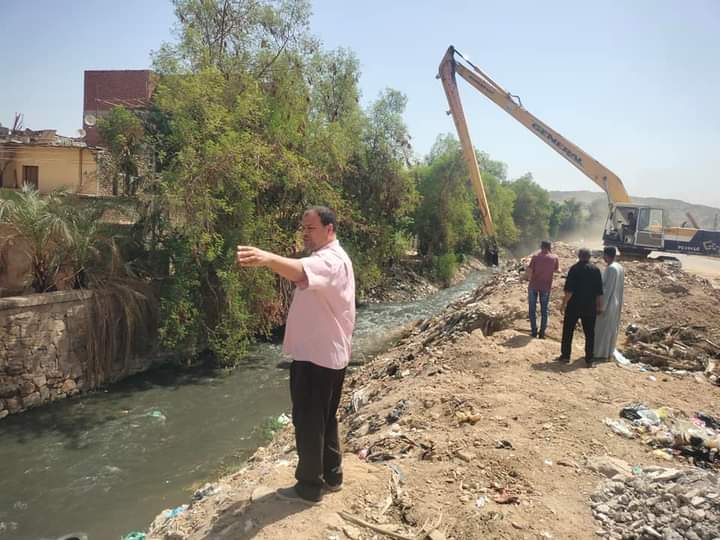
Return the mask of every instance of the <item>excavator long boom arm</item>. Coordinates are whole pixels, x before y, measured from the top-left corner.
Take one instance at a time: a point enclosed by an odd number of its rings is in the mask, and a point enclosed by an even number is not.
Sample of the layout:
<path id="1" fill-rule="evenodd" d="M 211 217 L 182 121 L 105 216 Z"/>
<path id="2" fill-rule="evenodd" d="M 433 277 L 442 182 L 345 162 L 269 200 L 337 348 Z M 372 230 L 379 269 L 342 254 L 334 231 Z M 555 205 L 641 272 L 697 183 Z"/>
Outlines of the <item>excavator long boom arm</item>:
<path id="1" fill-rule="evenodd" d="M 469 164 L 471 177 L 477 193 L 480 206 L 485 219 L 491 221 L 476 159 L 459 97 L 455 75 L 457 73 L 476 89 L 495 103 L 571 163 L 606 192 L 610 203 L 630 203 L 631 200 L 620 178 L 606 167 L 526 110 L 518 100 L 465 58 L 450 45 L 440 65 L 439 72 L 461 143 L 466 160 Z M 463 58 L 472 69 L 456 61 L 455 54 Z M 486 231 L 489 235 L 494 229 L 486 223 Z"/>

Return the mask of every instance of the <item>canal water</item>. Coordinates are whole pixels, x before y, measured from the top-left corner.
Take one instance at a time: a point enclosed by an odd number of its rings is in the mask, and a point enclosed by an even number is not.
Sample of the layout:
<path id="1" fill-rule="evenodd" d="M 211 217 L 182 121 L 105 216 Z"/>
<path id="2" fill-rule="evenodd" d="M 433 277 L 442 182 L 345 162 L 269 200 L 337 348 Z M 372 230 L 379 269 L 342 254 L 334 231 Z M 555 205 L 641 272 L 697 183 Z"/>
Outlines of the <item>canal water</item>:
<path id="1" fill-rule="evenodd" d="M 242 365 L 231 371 L 224 370 L 161 368 L 124 380 L 108 389 L 0 420 L 0 540 L 53 540 L 72 532 L 81 532 L 91 540 L 117 540 L 130 531 L 144 530 L 161 510 L 185 503 L 197 487 L 239 467 L 244 460 L 268 440 L 272 419 L 289 410 L 288 371 L 277 367 L 282 359 L 279 345 L 257 345 Z M 379 304 L 359 309 L 355 334 L 353 362 L 361 362 L 387 348 L 404 324 L 435 314 L 451 302 L 479 285 L 489 274 L 477 271 L 458 285 L 416 302 Z"/>

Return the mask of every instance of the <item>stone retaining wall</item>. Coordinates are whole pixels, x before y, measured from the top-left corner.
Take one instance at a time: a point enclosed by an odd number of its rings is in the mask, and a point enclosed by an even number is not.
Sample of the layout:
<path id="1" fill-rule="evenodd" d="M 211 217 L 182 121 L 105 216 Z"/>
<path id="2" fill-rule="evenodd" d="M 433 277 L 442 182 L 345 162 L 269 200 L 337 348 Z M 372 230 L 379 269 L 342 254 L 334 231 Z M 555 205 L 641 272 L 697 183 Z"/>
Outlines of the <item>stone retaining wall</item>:
<path id="1" fill-rule="evenodd" d="M 92 308 L 92 292 L 74 290 L 7 298 L 0 298 L 0 419 L 28 408 L 74 395 L 82 391 L 91 389 L 86 377 L 86 368 L 88 364 L 88 340 Z M 135 358 L 129 365 L 118 359 L 113 359 L 112 371 L 106 379 L 98 384 L 111 381 L 147 368 L 151 362 Z"/>

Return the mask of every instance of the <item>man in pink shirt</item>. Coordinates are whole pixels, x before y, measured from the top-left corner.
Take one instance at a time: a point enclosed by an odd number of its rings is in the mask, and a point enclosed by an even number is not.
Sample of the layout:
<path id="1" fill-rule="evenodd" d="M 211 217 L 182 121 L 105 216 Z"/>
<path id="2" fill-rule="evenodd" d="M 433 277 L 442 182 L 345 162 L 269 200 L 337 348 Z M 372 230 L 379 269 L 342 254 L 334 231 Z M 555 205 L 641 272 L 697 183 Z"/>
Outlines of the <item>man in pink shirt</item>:
<path id="1" fill-rule="evenodd" d="M 292 416 L 299 459 L 295 474 L 297 481 L 295 487 L 278 489 L 277 494 L 282 498 L 312 503 L 320 502 L 324 491 L 338 491 L 342 484 L 341 454 L 336 413 L 340 399 L 346 368 L 350 360 L 352 334 L 355 321 L 355 284 L 352 263 L 336 238 L 336 218 L 333 211 L 325 207 L 312 207 L 304 213 L 302 221 L 304 247 L 309 255 L 299 259 L 291 259 L 248 246 L 237 246 L 237 261 L 240 266 L 265 267 L 296 284 L 286 324 L 283 352 L 293 359 L 290 370 L 290 389 L 292 404 Z"/>
<path id="2" fill-rule="evenodd" d="M 548 321 L 548 310 L 550 293 L 552 286 L 553 274 L 559 271 L 559 260 L 557 256 L 551 252 L 551 243 L 548 241 L 542 241 L 540 251 L 532 256 L 528 269 L 529 277 L 528 297 L 531 332 L 532 337 L 538 337 L 544 340 Z M 536 312 L 538 296 L 540 300 L 541 312 L 541 322 L 539 334 L 537 327 Z"/>

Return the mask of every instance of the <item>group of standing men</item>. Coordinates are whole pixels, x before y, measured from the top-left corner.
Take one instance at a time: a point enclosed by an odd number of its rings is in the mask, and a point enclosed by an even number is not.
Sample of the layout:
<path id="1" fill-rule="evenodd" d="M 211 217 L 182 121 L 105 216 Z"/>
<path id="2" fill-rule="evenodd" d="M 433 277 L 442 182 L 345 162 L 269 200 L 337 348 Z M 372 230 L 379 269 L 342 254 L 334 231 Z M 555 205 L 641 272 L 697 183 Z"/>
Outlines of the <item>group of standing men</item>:
<path id="1" fill-rule="evenodd" d="M 564 295 L 560 310 L 564 314 L 560 361 L 566 363 L 570 361 L 573 337 L 576 324 L 580 320 L 585 336 L 585 362 L 587 367 L 592 367 L 594 360 L 610 358 L 615 349 L 623 300 L 624 268 L 616 261 L 617 253 L 614 247 L 604 248 L 603 257 L 607 265 L 602 273 L 591 261 L 591 252 L 587 249 L 583 248 L 578 251 L 578 262 L 573 265 L 568 272 L 564 287 Z M 560 272 L 558 257 L 552 253 L 550 241 L 543 241 L 539 252 L 532 256 L 528 269 L 529 284 L 528 289 L 529 316 L 532 336 L 544 339 L 547 327 L 550 295 L 554 273 Z M 538 331 L 536 311 L 538 298 L 541 306 L 541 323 Z"/>

